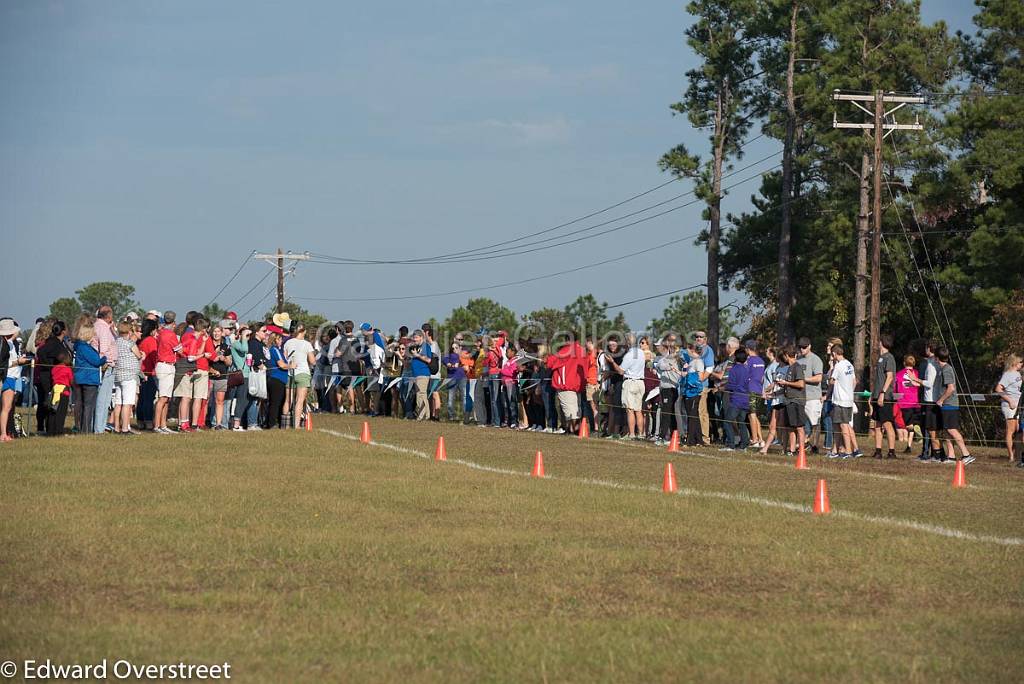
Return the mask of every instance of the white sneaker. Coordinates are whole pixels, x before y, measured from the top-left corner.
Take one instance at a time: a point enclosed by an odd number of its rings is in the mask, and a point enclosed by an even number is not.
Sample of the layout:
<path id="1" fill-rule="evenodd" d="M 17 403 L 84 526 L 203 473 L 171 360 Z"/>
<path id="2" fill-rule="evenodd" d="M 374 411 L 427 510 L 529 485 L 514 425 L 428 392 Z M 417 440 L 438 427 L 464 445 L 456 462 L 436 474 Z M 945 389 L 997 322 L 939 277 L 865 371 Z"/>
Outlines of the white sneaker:
<path id="1" fill-rule="evenodd" d="M 247 428 L 248 431 L 262 431 L 261 427 L 257 425 L 255 425 Z"/>
<path id="2" fill-rule="evenodd" d="M 232 431 L 237 432 L 246 432 L 244 431 L 246 430 L 239 425 L 232 428 Z"/>

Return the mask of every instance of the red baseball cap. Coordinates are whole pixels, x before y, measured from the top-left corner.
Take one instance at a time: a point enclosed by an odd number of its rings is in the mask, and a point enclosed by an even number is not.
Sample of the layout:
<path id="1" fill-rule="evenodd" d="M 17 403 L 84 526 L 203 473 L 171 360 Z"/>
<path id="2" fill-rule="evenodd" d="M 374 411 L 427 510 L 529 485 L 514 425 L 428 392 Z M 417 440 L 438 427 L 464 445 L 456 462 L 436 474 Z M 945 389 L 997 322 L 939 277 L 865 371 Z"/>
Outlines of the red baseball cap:
<path id="1" fill-rule="evenodd" d="M 224 317 L 233 321 L 237 321 L 238 320 L 238 316 L 236 312 L 232 311 L 228 311 Z"/>

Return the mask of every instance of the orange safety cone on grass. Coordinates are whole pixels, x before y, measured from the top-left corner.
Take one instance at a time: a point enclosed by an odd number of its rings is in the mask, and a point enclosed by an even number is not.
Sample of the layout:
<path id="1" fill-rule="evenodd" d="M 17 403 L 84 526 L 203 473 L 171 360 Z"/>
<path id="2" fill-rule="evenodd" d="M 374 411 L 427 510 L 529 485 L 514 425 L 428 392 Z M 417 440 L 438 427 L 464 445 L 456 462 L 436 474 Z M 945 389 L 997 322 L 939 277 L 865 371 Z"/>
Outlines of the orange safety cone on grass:
<path id="1" fill-rule="evenodd" d="M 668 447 L 668 452 L 679 452 L 679 435 L 678 430 L 673 430 Z"/>
<path id="2" fill-rule="evenodd" d="M 806 454 L 804 446 L 802 442 L 799 447 L 796 461 L 795 468 L 799 470 L 805 470 L 809 469 L 806 460 Z"/>
<path id="3" fill-rule="evenodd" d="M 531 477 L 544 478 L 545 475 L 542 452 L 538 450 L 536 453 L 534 465 L 531 473 Z"/>
<path id="4" fill-rule="evenodd" d="M 437 445 L 435 453 L 435 461 L 447 461 L 445 442 L 443 436 L 439 436 Z"/>
<path id="5" fill-rule="evenodd" d="M 965 469 L 964 463 L 961 459 L 956 462 L 954 477 L 952 483 L 952 488 L 963 488 L 967 487 Z"/>
<path id="6" fill-rule="evenodd" d="M 588 419 L 584 418 L 580 422 L 580 426 L 578 435 L 579 439 L 584 439 L 589 438 L 590 434 Z"/>
<path id="7" fill-rule="evenodd" d="M 827 486 L 825 479 L 819 479 L 817 485 L 813 506 L 813 513 L 817 515 L 828 514 L 831 512 Z"/>
<path id="8" fill-rule="evenodd" d="M 668 493 L 677 493 L 677 485 L 673 467 L 671 462 L 666 464 L 663 481 L 663 492 Z"/>
<path id="9" fill-rule="evenodd" d="M 371 441 L 370 427 L 368 421 L 364 421 L 360 437 L 360 442 L 364 444 L 369 444 Z"/>

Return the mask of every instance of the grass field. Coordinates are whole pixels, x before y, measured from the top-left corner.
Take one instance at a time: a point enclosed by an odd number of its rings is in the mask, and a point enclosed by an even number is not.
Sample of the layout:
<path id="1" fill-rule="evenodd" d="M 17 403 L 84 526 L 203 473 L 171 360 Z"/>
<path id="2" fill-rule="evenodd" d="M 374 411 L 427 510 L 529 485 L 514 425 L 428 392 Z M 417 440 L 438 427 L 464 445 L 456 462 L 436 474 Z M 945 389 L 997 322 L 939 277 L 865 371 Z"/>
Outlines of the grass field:
<path id="1" fill-rule="evenodd" d="M 829 462 L 812 457 L 810 471 L 797 471 L 781 456 L 757 457 L 708 449 L 674 455 L 680 495 L 659 492 L 667 453 L 662 449 L 559 436 L 400 421 L 373 422 L 374 446 L 357 442 L 361 420 L 324 415 L 313 432 L 119 438 L 108 436 L 21 440 L 0 450 L 0 660 L 33 658 L 71 664 L 125 658 L 141 663 L 228 661 L 239 681 L 819 681 L 824 680 L 1023 681 L 1024 672 L 1024 473 L 985 458 L 968 467 L 968 489 L 951 489 L 952 467 L 881 461 Z M 834 514 L 816 517 L 808 511 L 817 478 L 827 477 Z M 528 478 L 535 450 L 543 450 L 548 479 Z M 448 463 L 429 459 L 441 432 L 447 438 Z"/>

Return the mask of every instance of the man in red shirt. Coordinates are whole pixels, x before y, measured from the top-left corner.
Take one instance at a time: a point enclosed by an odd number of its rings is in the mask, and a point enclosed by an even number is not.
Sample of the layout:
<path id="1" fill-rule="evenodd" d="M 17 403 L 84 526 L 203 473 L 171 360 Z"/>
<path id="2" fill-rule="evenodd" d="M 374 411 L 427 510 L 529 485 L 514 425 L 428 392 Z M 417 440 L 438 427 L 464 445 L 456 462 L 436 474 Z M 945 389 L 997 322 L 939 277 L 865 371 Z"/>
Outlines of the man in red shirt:
<path id="1" fill-rule="evenodd" d="M 574 340 L 559 349 L 556 353 L 549 355 L 546 361 L 548 367 L 552 372 L 552 387 L 557 393 L 557 398 L 566 422 L 566 430 L 572 433 L 578 432 L 580 415 L 579 393 L 582 389 L 586 373 L 585 364 L 588 357 L 579 343 Z"/>
<path id="2" fill-rule="evenodd" d="M 166 426 L 169 401 L 173 394 L 174 387 L 175 363 L 182 346 L 174 331 L 176 316 L 175 311 L 165 311 L 164 316 L 164 325 L 159 331 L 157 337 L 157 353 L 155 370 L 158 386 L 158 397 L 154 417 L 154 432 L 161 434 L 174 434 Z"/>

